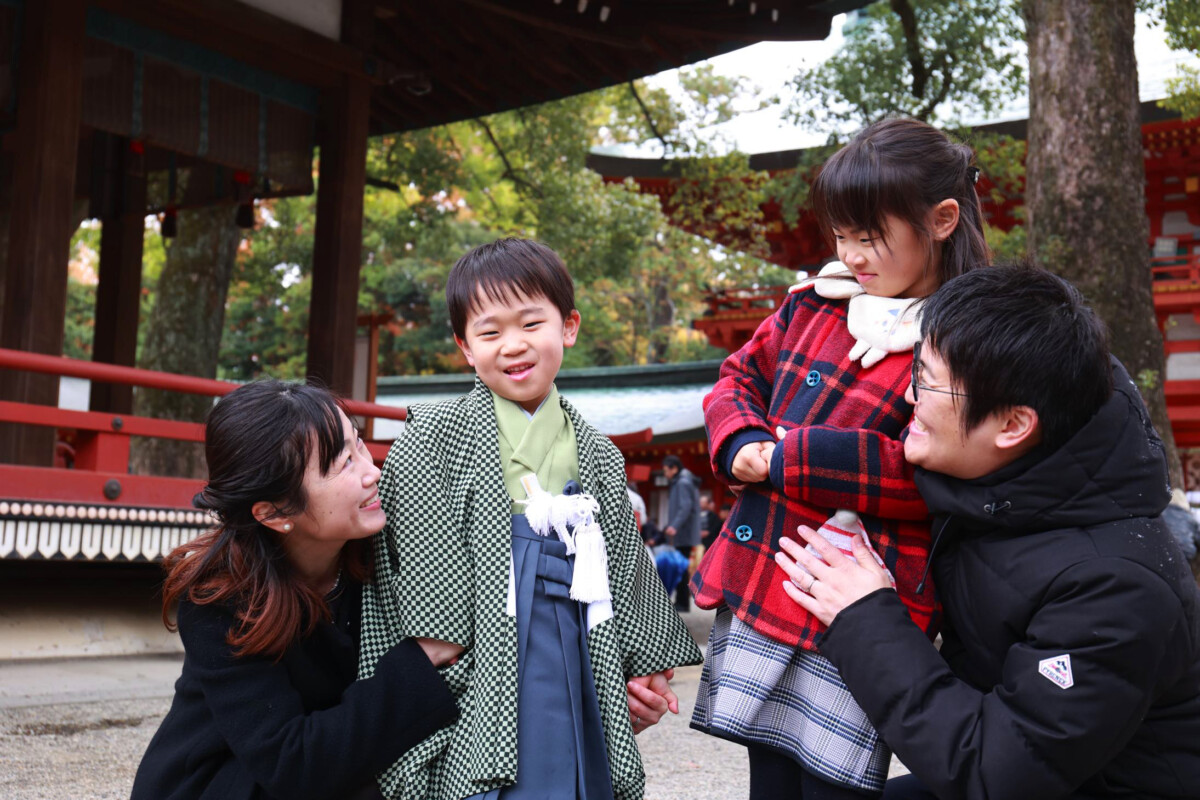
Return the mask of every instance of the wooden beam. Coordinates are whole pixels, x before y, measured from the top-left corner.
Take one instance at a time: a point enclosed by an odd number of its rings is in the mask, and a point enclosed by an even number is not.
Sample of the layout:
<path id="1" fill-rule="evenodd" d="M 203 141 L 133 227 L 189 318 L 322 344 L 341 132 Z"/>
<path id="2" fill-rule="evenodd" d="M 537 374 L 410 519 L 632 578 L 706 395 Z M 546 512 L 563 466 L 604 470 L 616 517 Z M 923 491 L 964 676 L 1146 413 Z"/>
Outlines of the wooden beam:
<path id="1" fill-rule="evenodd" d="M 147 189 L 145 172 L 138 168 L 139 156 L 131 152 L 129 141 L 121 137 L 103 137 L 111 169 L 106 171 L 111 190 L 110 200 L 101 219 L 102 223 L 99 282 L 97 290 L 92 361 L 131 367 L 135 366 L 140 302 Z M 92 382 L 89 409 L 129 415 L 133 410 L 133 387 L 128 385 Z"/>
<path id="2" fill-rule="evenodd" d="M 369 80 L 365 58 L 368 52 L 325 37 L 263 11 L 233 0 L 91 0 L 93 5 L 133 21 L 219 52 L 255 67 L 316 87 L 332 87 L 337 85 L 341 76 L 349 75 Z"/>
<path id="3" fill-rule="evenodd" d="M 16 151 L 6 285 L 0 340 L 2 347 L 60 356 L 63 344 L 69 246 L 72 229 L 75 182 L 82 100 L 82 81 L 86 0 L 45 0 L 25 5 L 17 74 L 18 112 L 14 141 Z M 34 465 L 52 463 L 55 431 L 8 425 L 0 426 L 0 461 Z M 58 405 L 58 377 L 17 372 L 0 375 L 0 400 Z"/>
<path id="4" fill-rule="evenodd" d="M 567 96 L 577 92 L 579 88 L 578 77 L 565 72 L 566 66 L 561 59 L 550 53 L 548 48 L 535 48 L 525 32 L 513 21 L 497 16 L 486 29 L 463 28 L 459 33 L 470 48 L 485 55 L 487 62 L 497 65 L 496 77 L 512 75 L 518 72 L 521 64 L 541 64 L 541 68 L 530 73 L 529 78 L 548 86 L 557 96 Z M 516 83 L 517 88 L 521 89 L 522 83 Z M 513 95 L 520 96 L 521 92 L 517 91 Z"/>
<path id="5" fill-rule="evenodd" d="M 468 116 L 476 116 L 487 111 L 495 103 L 489 99 L 492 95 L 488 80 L 477 74 L 471 66 L 466 66 L 459 72 L 455 66 L 461 55 L 433 31 L 409 30 L 403 25 L 403 21 L 389 20 L 387 24 L 400 49 L 416 56 L 428 71 L 435 91 L 443 87 L 457 94 L 468 104 L 467 108 L 476 112 Z M 474 91 L 465 87 L 464 82 L 472 83 Z"/>
<path id="6" fill-rule="evenodd" d="M 640 36 L 648 31 L 657 38 L 690 37 L 750 43 L 761 41 L 786 41 L 823 39 L 828 35 L 832 14 L 808 7 L 819 4 L 814 0 L 793 0 L 789 2 L 759 2 L 755 14 L 749 12 L 749 3 L 729 4 L 695 0 L 679 3 L 590 3 L 582 14 L 577 3 L 569 2 L 552 4 L 538 0 L 460 0 L 478 10 L 511 17 L 534 27 L 557 33 L 619 47 L 640 47 Z M 600 8 L 609 5 L 611 12 L 603 22 L 600 18 Z"/>
<path id="7" fill-rule="evenodd" d="M 353 390 L 354 355 L 357 330 L 357 304 L 362 254 L 363 197 L 366 177 L 367 136 L 369 131 L 371 86 L 365 79 L 343 74 L 340 86 L 322 95 L 317 218 L 314 236 L 312 293 L 307 354 L 307 374 L 347 397 Z M 363 0 L 343 0 L 343 30 L 351 35 L 363 35 L 367 27 L 360 18 L 371 10 Z M 353 45 L 369 45 L 364 42 L 348 42 Z"/>

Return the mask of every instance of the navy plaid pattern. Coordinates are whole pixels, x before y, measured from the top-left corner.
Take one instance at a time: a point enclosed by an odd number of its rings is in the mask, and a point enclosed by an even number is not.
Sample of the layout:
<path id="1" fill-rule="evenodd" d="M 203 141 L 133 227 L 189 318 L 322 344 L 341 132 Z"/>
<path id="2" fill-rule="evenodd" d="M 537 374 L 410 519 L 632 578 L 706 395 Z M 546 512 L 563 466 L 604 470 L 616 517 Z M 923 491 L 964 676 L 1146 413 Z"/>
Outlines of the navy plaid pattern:
<path id="1" fill-rule="evenodd" d="M 733 482 L 725 470 L 730 442 L 747 431 L 761 431 L 774 440 L 776 428 L 782 425 L 783 493 L 767 483 L 746 487 L 692 581 L 692 588 L 700 608 L 731 607 L 740 619 L 774 640 L 812 650 L 825 626 L 787 598 L 781 587 L 786 576 L 773 562 L 782 536 L 795 537 L 799 524 L 818 529 L 838 508 L 857 511 L 873 546 L 895 578 L 898 592 L 915 623 L 933 637 L 937 621 L 933 587 L 918 596 L 914 590 L 921 579 L 930 543 L 928 513 L 913 481 L 913 468 L 905 461 L 900 437 L 911 418 L 912 408 L 903 398 L 911 376 L 911 353 L 893 353 L 868 369 L 847 357 L 855 341 L 846 326 L 847 302 L 822 298 L 811 290 L 791 295 L 777 313 L 764 321 L 748 344 L 724 362 L 718 382 L 703 403 L 714 473 Z M 741 527 L 743 540 L 733 535 Z"/>
<path id="2" fill-rule="evenodd" d="M 890 753 L 830 662 L 816 652 L 784 645 L 760 635 L 725 608 L 718 611 L 713 627 L 691 726 L 710 734 L 742 743 L 764 746 L 795 759 L 809 771 L 832 782 L 869 791 L 882 791 L 890 760 Z"/>

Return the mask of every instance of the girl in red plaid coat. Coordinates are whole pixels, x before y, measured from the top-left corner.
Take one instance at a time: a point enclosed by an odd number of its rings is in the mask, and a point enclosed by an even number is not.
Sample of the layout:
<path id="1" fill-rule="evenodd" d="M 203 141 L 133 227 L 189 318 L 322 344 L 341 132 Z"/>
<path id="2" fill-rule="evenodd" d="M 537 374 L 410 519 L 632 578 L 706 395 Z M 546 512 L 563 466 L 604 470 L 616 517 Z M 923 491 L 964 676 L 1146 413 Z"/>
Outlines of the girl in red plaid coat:
<path id="1" fill-rule="evenodd" d="M 745 488 L 691 583 L 697 606 L 717 609 L 692 726 L 749 747 L 751 798 L 862 798 L 881 794 L 891 755 L 828 661 L 817 652 L 823 625 L 787 598 L 781 584 L 788 578 L 775 562 L 779 539 L 806 524 L 849 551 L 850 536 L 864 536 L 889 572 L 915 623 L 933 637 L 937 614 L 932 586 L 923 577 L 930 541 L 927 512 L 904 459 L 901 437 L 913 410 L 904 399 L 919 325 L 920 301 L 948 279 L 988 262 L 971 149 L 920 121 L 891 118 L 868 127 L 826 163 L 811 189 L 814 212 L 834 241 L 840 261 L 826 266 L 816 280 L 800 283 L 745 347 L 728 358 L 704 406 L 714 475 Z"/>

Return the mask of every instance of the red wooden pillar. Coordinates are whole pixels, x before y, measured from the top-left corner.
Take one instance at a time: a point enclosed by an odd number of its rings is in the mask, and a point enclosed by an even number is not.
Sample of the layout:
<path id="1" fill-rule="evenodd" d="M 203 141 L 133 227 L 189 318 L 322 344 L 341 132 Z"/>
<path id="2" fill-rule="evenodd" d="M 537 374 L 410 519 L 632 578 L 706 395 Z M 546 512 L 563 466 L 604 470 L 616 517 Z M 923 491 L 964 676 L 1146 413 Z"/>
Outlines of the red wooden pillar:
<path id="1" fill-rule="evenodd" d="M 99 276 L 97 291 L 92 361 L 135 367 L 142 273 L 144 224 L 147 188 L 144 172 L 139 168 L 140 157 L 131 151 L 129 139 L 106 136 L 105 178 L 106 200 L 103 207 Z M 133 408 L 133 390 L 132 386 L 94 381 L 91 385 L 89 409 L 131 415 Z"/>
<path id="2" fill-rule="evenodd" d="M 317 218 L 314 239 L 312 290 L 307 353 L 307 373 L 349 397 L 353 387 L 355 341 L 357 330 L 357 302 L 362 254 L 362 223 L 371 84 L 362 76 L 344 75 L 335 89 L 326 90 L 321 101 L 319 179 L 317 194 Z M 343 1 L 342 41 L 368 52 L 372 19 L 370 5 L 356 0 Z"/>
<path id="3" fill-rule="evenodd" d="M 6 286 L 0 340 L 2 347 L 61 356 L 64 332 L 67 279 L 82 94 L 82 67 L 85 32 L 85 0 L 43 0 L 24 4 L 17 82 L 18 108 L 14 138 L 15 161 Z M 48 465 L 52 463 L 54 430 L 5 424 L 0 427 L 0 462 Z M 0 400 L 57 405 L 58 377 L 22 372 L 0 373 Z"/>

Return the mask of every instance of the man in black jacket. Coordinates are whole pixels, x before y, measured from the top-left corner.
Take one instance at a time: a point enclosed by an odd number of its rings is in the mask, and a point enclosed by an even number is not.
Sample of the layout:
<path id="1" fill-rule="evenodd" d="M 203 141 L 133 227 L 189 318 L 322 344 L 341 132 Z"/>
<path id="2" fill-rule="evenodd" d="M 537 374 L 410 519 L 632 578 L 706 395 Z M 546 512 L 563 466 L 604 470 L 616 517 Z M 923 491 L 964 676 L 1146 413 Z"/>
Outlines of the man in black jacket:
<path id="1" fill-rule="evenodd" d="M 1103 327 L 1072 286 L 1043 271 L 999 266 L 970 272 L 947 283 L 925 305 L 909 400 L 916 406 L 904 448 L 935 521 L 931 571 L 946 613 L 940 654 L 909 620 L 899 599 L 861 542 L 852 562 L 810 531 L 800 530 L 824 562 L 787 539 L 780 559 L 790 577 L 788 595 L 830 626 L 819 643 L 872 721 L 913 775 L 889 782 L 886 798 L 1200 798 L 1200 596 L 1186 561 L 1159 516 L 1171 498 L 1163 449 L 1128 372 L 1108 354 Z"/>

